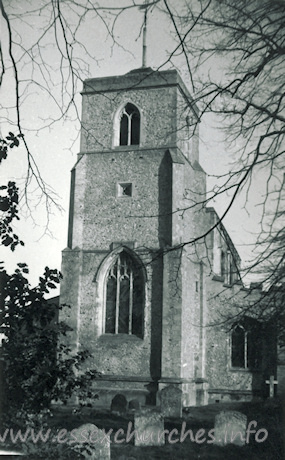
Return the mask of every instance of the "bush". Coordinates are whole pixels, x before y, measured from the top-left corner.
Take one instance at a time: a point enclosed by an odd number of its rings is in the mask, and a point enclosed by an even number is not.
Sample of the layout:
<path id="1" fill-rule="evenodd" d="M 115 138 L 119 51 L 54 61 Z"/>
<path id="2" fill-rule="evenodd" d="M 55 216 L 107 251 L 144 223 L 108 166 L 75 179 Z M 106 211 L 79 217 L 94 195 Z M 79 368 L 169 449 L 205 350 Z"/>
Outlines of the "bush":
<path id="1" fill-rule="evenodd" d="M 1 331 L 6 337 L 2 345 L 2 354 L 4 361 L 4 371 L 3 380 L 6 405 L 4 410 L 10 419 L 17 420 L 26 414 L 38 413 L 43 410 L 49 408 L 53 400 L 65 403 L 72 395 L 76 394 L 83 399 L 87 397 L 93 380 L 100 375 L 96 370 L 88 370 L 84 372 L 80 372 L 83 363 L 90 357 L 90 353 L 85 349 L 75 354 L 62 339 L 71 329 L 67 324 L 58 321 L 59 308 L 68 308 L 68 306 L 62 307 L 49 303 L 44 296 L 60 282 L 61 276 L 60 272 L 46 268 L 43 277 L 40 277 L 38 286 L 31 288 L 25 276 L 28 271 L 26 264 L 18 264 L 18 269 L 10 276 L 2 267 L 0 274 L 3 289 L 0 298 Z"/>

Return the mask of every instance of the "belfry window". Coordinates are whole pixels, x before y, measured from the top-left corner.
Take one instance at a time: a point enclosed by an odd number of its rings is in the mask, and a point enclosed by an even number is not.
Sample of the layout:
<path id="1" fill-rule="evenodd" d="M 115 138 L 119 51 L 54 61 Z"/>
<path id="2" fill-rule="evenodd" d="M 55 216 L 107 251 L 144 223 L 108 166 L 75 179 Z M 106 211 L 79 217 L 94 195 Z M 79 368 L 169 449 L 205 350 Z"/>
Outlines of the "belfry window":
<path id="1" fill-rule="evenodd" d="M 117 257 L 108 272 L 106 280 L 106 297 L 105 320 L 105 333 L 118 334 L 133 334 L 142 337 L 143 333 L 143 314 L 144 292 L 144 280 L 141 266 L 125 251 L 122 251 Z"/>
<path id="2" fill-rule="evenodd" d="M 138 145 L 140 142 L 140 114 L 137 108 L 132 104 L 128 102 L 121 112 L 120 119 L 120 134 L 119 145 Z"/>

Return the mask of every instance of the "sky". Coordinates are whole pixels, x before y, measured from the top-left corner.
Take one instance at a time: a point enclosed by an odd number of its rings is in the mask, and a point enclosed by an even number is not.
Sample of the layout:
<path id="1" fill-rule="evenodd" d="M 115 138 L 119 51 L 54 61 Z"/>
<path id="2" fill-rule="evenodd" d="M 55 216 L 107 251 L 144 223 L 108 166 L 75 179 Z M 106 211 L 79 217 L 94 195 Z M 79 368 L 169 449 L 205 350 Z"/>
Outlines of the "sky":
<path id="1" fill-rule="evenodd" d="M 67 98 L 68 89 L 60 85 L 59 56 L 54 44 L 54 34 L 51 32 L 45 36 L 40 47 L 33 50 L 35 60 L 43 60 L 50 73 L 46 73 L 43 65 L 31 67 L 29 55 L 25 54 L 22 50 L 38 40 L 49 16 L 49 10 L 33 13 L 33 9 L 50 2 L 33 0 L 17 2 L 6 2 L 7 13 L 20 14 L 20 18 L 14 17 L 12 23 L 15 33 L 15 39 L 23 48 L 14 48 L 19 64 L 19 74 L 22 95 L 21 116 L 26 140 L 41 174 L 58 206 L 52 206 L 47 215 L 44 203 L 34 181 L 28 187 L 29 212 L 21 199 L 20 220 L 15 227 L 15 231 L 25 243 L 25 247 L 17 247 L 13 253 L 6 248 L 0 247 L 1 254 L 0 260 L 4 260 L 6 269 L 11 272 L 19 262 L 26 262 L 31 270 L 29 278 L 31 285 L 35 285 L 45 266 L 61 269 L 61 251 L 66 247 L 70 182 L 70 171 L 76 161 L 79 150 L 79 139 L 80 123 L 74 108 L 59 122 L 50 122 L 59 117 L 60 112 L 56 102 Z M 143 12 L 136 8 L 126 11 L 118 17 L 114 31 L 117 44 L 113 43 L 104 24 L 106 16 L 102 19 L 94 14 L 82 19 L 78 35 L 85 48 L 74 45 L 76 61 L 81 79 L 88 77 L 100 77 L 123 74 L 141 66 L 142 46 L 141 29 L 143 21 Z M 258 206 L 259 198 L 265 191 L 261 180 L 256 180 L 247 209 L 244 209 L 245 197 L 240 197 L 225 221 L 226 227 L 244 261 L 250 256 L 251 245 L 256 240 L 260 210 Z M 205 117 L 200 126 L 200 161 L 202 166 L 210 176 L 228 170 L 234 158 L 226 149 L 218 121 L 210 117 Z M 165 62 L 174 46 L 170 24 L 160 11 L 154 11 L 149 14 L 147 38 L 147 66 L 157 68 Z M 24 147 L 10 151 L 9 157 L 1 167 L 1 175 L 4 179 L 15 180 L 22 192 L 24 188 L 27 171 L 27 157 Z M 5 59 L 8 65 L 2 87 L 1 133 L 3 137 L 14 128 L 6 119 L 8 115 L 13 118 L 13 110 L 2 109 L 15 104 L 15 87 L 6 47 Z M 189 86 L 189 80 L 183 59 L 178 56 L 174 61 L 187 85 Z M 81 112 L 81 95 L 82 84 L 80 81 L 76 88 L 75 101 L 79 116 Z M 214 205 L 220 214 L 224 208 L 226 199 L 216 200 Z M 65 17 L 71 25 L 78 19 L 74 12 Z M 2 19 L 3 40 L 4 44 L 8 43 L 6 26 Z M 114 6 L 122 3 L 114 0 L 107 2 L 98 2 Z M 209 176 L 209 189 L 216 181 Z M 59 30 L 58 39 L 61 49 L 63 44 Z M 46 83 L 50 89 L 50 95 L 43 88 Z M 171 62 L 161 69 L 171 68 Z M 36 81 L 36 85 L 28 82 L 32 78 Z M 64 69 L 66 78 L 69 69 Z M 26 16 L 27 10 L 32 12 Z"/>

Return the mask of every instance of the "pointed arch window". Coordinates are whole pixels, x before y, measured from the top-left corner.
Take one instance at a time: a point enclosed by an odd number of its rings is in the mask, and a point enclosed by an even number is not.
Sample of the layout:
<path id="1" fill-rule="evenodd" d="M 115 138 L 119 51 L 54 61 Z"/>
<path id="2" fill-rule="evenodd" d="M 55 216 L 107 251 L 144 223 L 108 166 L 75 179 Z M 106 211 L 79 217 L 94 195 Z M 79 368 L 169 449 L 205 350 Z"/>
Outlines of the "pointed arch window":
<path id="1" fill-rule="evenodd" d="M 234 325 L 231 335 L 231 365 L 232 367 L 248 369 L 259 369 L 261 365 L 261 355 L 260 351 L 262 348 L 262 340 L 261 327 L 258 321 L 247 317 L 243 324 L 239 323 Z"/>
<path id="2" fill-rule="evenodd" d="M 232 367 L 246 368 L 248 367 L 247 340 L 247 332 L 242 325 L 236 325 L 232 332 L 231 338 L 232 342 L 231 351 L 231 359 Z"/>
<path id="3" fill-rule="evenodd" d="M 120 130 L 119 145 L 138 145 L 140 142 L 140 114 L 138 109 L 131 103 L 127 103 L 123 109 L 120 114 Z"/>
<path id="4" fill-rule="evenodd" d="M 122 251 L 117 257 L 107 273 L 106 282 L 105 328 L 105 333 L 120 334 L 133 334 L 142 337 L 143 333 L 143 315 L 144 293 L 144 280 L 142 268 L 126 251 Z"/>

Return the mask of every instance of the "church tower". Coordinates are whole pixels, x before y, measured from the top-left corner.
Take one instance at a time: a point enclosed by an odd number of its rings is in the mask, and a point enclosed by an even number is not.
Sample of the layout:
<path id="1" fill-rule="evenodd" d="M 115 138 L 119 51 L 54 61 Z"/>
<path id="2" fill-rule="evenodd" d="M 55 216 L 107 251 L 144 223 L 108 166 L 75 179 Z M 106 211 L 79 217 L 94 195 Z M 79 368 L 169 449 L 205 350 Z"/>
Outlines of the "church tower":
<path id="1" fill-rule="evenodd" d="M 203 278 L 197 250 L 192 256 L 180 245 L 197 237 L 202 227 L 206 214 L 190 205 L 199 197 L 202 202 L 206 187 L 205 175 L 199 164 L 197 122 L 198 113 L 189 93 L 176 70 L 157 72 L 149 68 L 142 68 L 121 76 L 93 79 L 84 82 L 82 113 L 81 144 L 77 162 L 72 171 L 68 247 L 63 252 L 62 270 L 64 277 L 61 289 L 61 302 L 71 305 L 68 321 L 73 328 L 73 346 L 77 349 L 86 345 L 93 354 L 93 362 L 89 365 L 104 373 L 96 387 L 100 404 L 108 403 L 116 393 L 125 392 L 129 398 L 138 397 L 142 403 L 154 401 L 158 390 L 171 383 L 185 393 L 185 402 L 190 403 L 195 396 L 194 379 L 199 378 L 203 383 L 203 338 L 199 327 L 192 325 L 191 317 L 203 318 Z"/>
<path id="2" fill-rule="evenodd" d="M 260 393 L 265 375 L 270 375 L 267 364 L 271 357 L 260 359 L 261 327 L 253 317 L 231 324 L 224 322 L 227 316 L 237 317 L 238 301 L 241 306 L 250 301 L 250 294 L 242 288 L 239 276 L 240 258 L 225 228 L 213 208 L 206 208 L 206 175 L 199 163 L 198 111 L 188 91 L 176 70 L 158 71 L 143 67 L 121 76 L 90 79 L 84 82 L 82 98 L 81 144 L 77 162 L 72 171 L 68 239 L 68 245 L 62 256 L 63 281 L 61 285 L 60 302 L 71 306 L 64 318 L 72 328 L 71 346 L 75 350 L 88 349 L 93 354 L 87 366 L 103 373 L 90 390 L 96 404 L 108 407 L 116 394 L 123 394 L 128 401 L 136 399 L 142 404 L 163 404 L 163 398 L 173 398 L 179 415 L 183 406 L 198 405 L 222 401 L 247 400 Z M 262 357 L 268 348 L 265 339 Z"/>
<path id="3" fill-rule="evenodd" d="M 239 257 L 225 229 L 214 210 L 205 208 L 206 188 L 206 176 L 199 163 L 198 128 L 198 111 L 188 91 L 176 70 L 158 71 L 143 67 L 121 76 L 91 79 L 84 81 L 80 149 L 77 162 L 72 171 L 68 241 L 68 247 L 62 252 L 62 280 L 60 302 L 71 306 L 65 319 L 73 329 L 71 346 L 76 350 L 87 348 L 93 353 L 88 366 L 102 372 L 102 377 L 95 382 L 91 392 L 99 405 L 109 407 L 115 394 L 124 394 L 127 400 L 137 399 L 143 404 L 158 404 L 165 390 L 170 388 L 181 407 L 234 398 L 250 398 L 258 385 L 262 374 L 252 370 L 248 355 L 248 325 L 235 325 L 232 329 L 221 326 L 206 328 L 209 323 L 221 324 L 219 315 L 237 299 Z"/>

